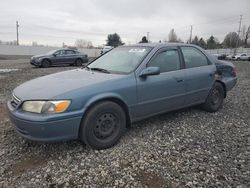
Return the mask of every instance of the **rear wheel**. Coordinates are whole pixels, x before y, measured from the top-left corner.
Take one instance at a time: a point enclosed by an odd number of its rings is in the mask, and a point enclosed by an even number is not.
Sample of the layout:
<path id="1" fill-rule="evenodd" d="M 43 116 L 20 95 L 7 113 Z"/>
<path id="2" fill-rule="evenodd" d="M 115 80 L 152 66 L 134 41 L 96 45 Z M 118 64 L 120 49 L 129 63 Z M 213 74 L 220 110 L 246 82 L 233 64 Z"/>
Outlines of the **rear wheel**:
<path id="1" fill-rule="evenodd" d="M 42 63 L 42 67 L 45 68 L 49 67 L 50 66 L 50 62 L 47 60 L 43 60 Z"/>
<path id="2" fill-rule="evenodd" d="M 83 63 L 81 59 L 76 59 L 75 64 L 77 66 L 82 66 L 82 62 Z"/>
<path id="3" fill-rule="evenodd" d="M 97 104 L 89 110 L 87 114 L 83 120 L 81 125 L 80 136 L 81 140 L 85 142 L 85 143 L 93 148 L 98 149 L 105 149 L 111 147 L 117 143 L 124 132 L 126 128 L 126 117 L 124 112 L 122 108 L 117 104 L 113 102 L 108 101 L 102 102 Z"/>
<path id="4" fill-rule="evenodd" d="M 209 112 L 215 112 L 219 110 L 222 106 L 224 98 L 224 92 L 225 92 L 223 87 L 222 84 L 221 84 L 217 82 L 216 81 L 210 93 L 207 98 L 205 103 L 202 105 L 205 110 Z"/>

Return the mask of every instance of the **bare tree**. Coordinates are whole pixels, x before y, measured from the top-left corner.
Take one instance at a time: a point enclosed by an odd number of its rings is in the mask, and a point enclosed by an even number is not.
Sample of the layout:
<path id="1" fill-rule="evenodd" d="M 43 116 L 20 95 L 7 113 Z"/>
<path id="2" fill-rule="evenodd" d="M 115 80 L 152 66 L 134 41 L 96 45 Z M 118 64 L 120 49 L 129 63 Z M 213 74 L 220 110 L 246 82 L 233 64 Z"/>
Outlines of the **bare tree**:
<path id="1" fill-rule="evenodd" d="M 244 46 L 246 47 L 248 44 L 248 40 L 250 37 L 250 25 L 245 33 L 244 38 Z"/>
<path id="2" fill-rule="evenodd" d="M 88 41 L 87 44 L 87 48 L 93 48 L 93 45 L 91 41 Z"/>
<path id="3" fill-rule="evenodd" d="M 77 39 L 75 42 L 75 46 L 79 48 L 86 48 L 87 46 L 87 41 L 84 39 Z"/>
<path id="4" fill-rule="evenodd" d="M 224 39 L 223 43 L 225 47 L 235 48 L 237 43 L 237 41 L 241 40 L 240 39 L 237 33 L 235 32 L 231 32 L 227 34 Z"/>

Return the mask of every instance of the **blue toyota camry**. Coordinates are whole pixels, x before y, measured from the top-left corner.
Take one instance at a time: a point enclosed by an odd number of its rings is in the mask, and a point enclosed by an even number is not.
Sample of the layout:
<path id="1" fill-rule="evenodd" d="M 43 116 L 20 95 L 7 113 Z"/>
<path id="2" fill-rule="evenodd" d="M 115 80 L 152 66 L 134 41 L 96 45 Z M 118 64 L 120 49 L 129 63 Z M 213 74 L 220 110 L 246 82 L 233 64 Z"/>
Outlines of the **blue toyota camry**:
<path id="1" fill-rule="evenodd" d="M 14 89 L 11 99 L 7 103 L 11 119 L 17 132 L 23 137 L 32 140 L 46 142 L 79 139 L 88 145 L 96 149 L 102 149 L 110 147 L 117 143 L 121 136 L 131 123 L 151 116 L 186 107 L 196 105 L 200 105 L 209 112 L 214 112 L 220 109 L 226 96 L 228 91 L 234 87 L 237 81 L 235 69 L 231 63 L 218 60 L 208 54 L 202 49 L 194 45 L 169 43 L 149 44 L 142 44 L 131 46 L 123 46 L 116 48 L 95 60 L 87 66 L 83 68 L 62 72 L 45 76 L 26 82 Z"/>

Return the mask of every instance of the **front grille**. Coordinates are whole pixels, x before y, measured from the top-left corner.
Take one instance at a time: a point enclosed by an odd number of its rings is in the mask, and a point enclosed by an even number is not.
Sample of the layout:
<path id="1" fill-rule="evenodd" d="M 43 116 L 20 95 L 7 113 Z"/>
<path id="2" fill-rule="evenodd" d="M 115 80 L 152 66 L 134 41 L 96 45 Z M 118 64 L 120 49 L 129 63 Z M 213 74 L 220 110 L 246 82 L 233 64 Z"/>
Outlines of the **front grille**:
<path id="1" fill-rule="evenodd" d="M 14 109 L 19 108 L 17 107 L 21 104 L 21 100 L 13 94 L 12 93 L 12 98 L 10 103 L 11 105 Z"/>

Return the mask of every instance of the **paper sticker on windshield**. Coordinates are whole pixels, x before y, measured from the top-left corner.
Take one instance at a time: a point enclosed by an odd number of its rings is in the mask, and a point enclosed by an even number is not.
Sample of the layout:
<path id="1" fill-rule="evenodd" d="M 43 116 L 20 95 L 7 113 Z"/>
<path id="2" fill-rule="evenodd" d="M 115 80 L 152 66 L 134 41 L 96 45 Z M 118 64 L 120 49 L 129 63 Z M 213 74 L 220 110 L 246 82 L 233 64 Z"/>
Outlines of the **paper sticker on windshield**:
<path id="1" fill-rule="evenodd" d="M 146 49 L 130 49 L 129 52 L 132 53 L 142 53 L 146 51 Z"/>

